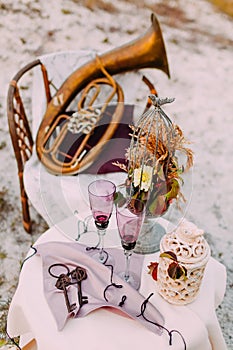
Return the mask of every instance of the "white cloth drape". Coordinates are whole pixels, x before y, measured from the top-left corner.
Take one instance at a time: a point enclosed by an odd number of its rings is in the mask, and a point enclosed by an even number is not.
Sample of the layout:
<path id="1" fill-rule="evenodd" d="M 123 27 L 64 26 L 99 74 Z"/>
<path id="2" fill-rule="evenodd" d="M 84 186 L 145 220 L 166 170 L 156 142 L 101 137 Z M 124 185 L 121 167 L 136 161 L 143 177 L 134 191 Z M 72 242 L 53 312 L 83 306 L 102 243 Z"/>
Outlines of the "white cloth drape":
<path id="1" fill-rule="evenodd" d="M 86 350 L 108 349 L 115 350 L 132 348 L 136 350 L 143 348 L 150 350 L 157 348 L 161 350 L 183 350 L 183 344 L 179 335 L 173 335 L 173 345 L 169 347 L 167 333 L 159 336 L 151 332 L 137 321 L 123 317 L 106 309 L 99 309 L 81 319 L 70 319 L 61 332 L 57 332 L 57 326 L 45 297 L 43 288 L 42 265 L 41 258 L 36 255 L 26 261 L 21 272 L 18 287 L 10 306 L 8 317 L 8 333 L 12 336 L 22 336 L 21 342 L 24 342 L 24 337 L 36 339 L 38 350 L 45 350 L 71 348 L 79 347 Z M 198 297 L 194 302 L 185 306 L 179 306 L 171 305 L 156 293 L 156 283 L 148 273 L 148 266 L 151 261 L 156 261 L 158 257 L 156 253 L 144 257 L 142 269 L 140 293 L 146 298 L 151 292 L 155 293 L 150 300 L 165 318 L 165 325 L 169 330 L 178 329 L 185 338 L 188 350 L 227 350 L 215 312 L 216 308 L 222 300 L 225 291 L 226 281 L 226 271 L 224 266 L 211 257 L 208 263 Z M 73 216 L 65 220 L 60 224 L 51 228 L 38 239 L 37 244 L 50 241 L 69 242 L 77 233 L 77 217 Z M 106 246 L 119 244 L 116 230 L 110 228 L 106 235 Z"/>

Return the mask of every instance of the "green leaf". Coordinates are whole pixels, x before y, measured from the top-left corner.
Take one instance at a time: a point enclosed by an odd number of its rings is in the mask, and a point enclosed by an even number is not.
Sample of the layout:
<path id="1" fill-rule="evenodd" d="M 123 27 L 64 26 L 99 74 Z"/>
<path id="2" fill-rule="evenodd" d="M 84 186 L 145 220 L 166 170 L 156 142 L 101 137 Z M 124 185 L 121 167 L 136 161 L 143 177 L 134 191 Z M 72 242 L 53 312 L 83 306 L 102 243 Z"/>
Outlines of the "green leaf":
<path id="1" fill-rule="evenodd" d="M 157 196 L 149 206 L 148 208 L 150 213 L 154 216 L 159 216 L 163 214 L 167 209 L 167 204 L 164 196 Z"/>
<path id="2" fill-rule="evenodd" d="M 155 197 L 159 195 L 162 195 L 167 193 L 168 191 L 168 183 L 165 181 L 157 181 L 154 185 L 154 187 L 152 191 L 152 195 Z"/>
<path id="3" fill-rule="evenodd" d="M 165 196 L 167 200 L 169 200 L 177 197 L 178 193 L 179 193 L 180 187 L 178 181 L 176 179 L 172 179 L 170 184 L 171 186 L 171 188 L 169 192 L 167 192 Z"/>
<path id="4" fill-rule="evenodd" d="M 182 277 L 185 279 L 183 280 L 187 279 L 187 272 L 186 268 L 181 265 L 180 266 L 177 262 L 173 262 L 169 265 L 168 270 L 168 274 L 172 279 L 177 280 L 175 279 L 180 279 Z"/>
<path id="5" fill-rule="evenodd" d="M 157 173 L 158 177 L 163 181 L 165 181 L 166 180 L 164 170 L 164 165 L 161 165 Z"/>
<path id="6" fill-rule="evenodd" d="M 130 202 L 129 200 L 128 209 L 133 213 L 138 214 L 142 212 L 143 212 L 143 211 L 145 207 L 145 205 L 143 201 L 138 201 L 133 198 L 131 198 Z"/>
<path id="7" fill-rule="evenodd" d="M 167 271 L 168 271 L 168 273 L 169 277 L 175 280 L 176 278 L 177 280 L 177 269 L 178 263 L 176 262 L 174 262 L 170 264 Z"/>
<path id="8" fill-rule="evenodd" d="M 164 258 L 168 258 L 177 262 L 177 257 L 175 253 L 171 251 L 167 251 L 160 254 L 160 256 L 161 258 L 166 257 Z"/>
<path id="9" fill-rule="evenodd" d="M 120 192 L 116 192 L 114 196 L 114 200 L 115 204 L 118 203 L 119 207 L 123 206 L 126 201 L 126 200 L 122 193 Z"/>
<path id="10" fill-rule="evenodd" d="M 138 199 L 142 201 L 146 201 L 148 197 L 148 193 L 143 191 L 139 191 L 135 193 L 133 197 L 134 199 Z"/>
<path id="11" fill-rule="evenodd" d="M 0 344 L 1 348 L 2 346 L 7 344 L 7 341 L 4 339 L 0 339 Z"/>

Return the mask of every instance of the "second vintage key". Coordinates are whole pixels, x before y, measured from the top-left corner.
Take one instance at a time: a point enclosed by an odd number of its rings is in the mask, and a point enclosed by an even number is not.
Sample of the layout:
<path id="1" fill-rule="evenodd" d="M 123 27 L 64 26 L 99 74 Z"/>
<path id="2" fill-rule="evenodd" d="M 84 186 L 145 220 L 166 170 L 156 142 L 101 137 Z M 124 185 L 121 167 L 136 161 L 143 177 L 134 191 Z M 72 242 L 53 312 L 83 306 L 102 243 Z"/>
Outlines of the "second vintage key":
<path id="1" fill-rule="evenodd" d="M 86 279 L 87 277 L 86 269 L 83 268 L 79 266 L 78 266 L 72 271 L 71 272 L 71 276 L 74 281 L 75 279 L 77 283 L 78 293 L 78 297 L 80 308 L 85 304 L 88 303 L 88 297 L 82 295 L 82 289 L 81 285 L 82 281 Z"/>
<path id="2" fill-rule="evenodd" d="M 70 302 L 68 296 L 67 288 L 70 284 L 71 286 L 71 280 L 69 276 L 65 274 L 61 274 L 58 278 L 58 279 L 55 286 L 60 290 L 63 290 L 66 304 L 67 308 L 69 313 L 75 310 L 77 306 L 76 307 L 76 303 L 70 304 Z"/>

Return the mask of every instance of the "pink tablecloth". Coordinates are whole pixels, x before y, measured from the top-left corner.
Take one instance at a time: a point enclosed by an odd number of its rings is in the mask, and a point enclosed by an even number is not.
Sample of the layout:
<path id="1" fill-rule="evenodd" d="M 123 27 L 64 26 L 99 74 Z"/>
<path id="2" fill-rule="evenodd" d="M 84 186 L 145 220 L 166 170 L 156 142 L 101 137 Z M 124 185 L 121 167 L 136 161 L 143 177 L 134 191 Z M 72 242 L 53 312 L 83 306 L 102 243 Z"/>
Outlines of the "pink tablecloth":
<path id="1" fill-rule="evenodd" d="M 37 344 L 35 349 L 42 350 L 49 350 L 54 349 L 58 350 L 71 349 L 100 350 L 98 349 L 125 350 L 131 349 L 138 350 L 144 348 L 148 350 L 158 349 L 163 350 L 179 350 L 184 349 L 183 343 L 180 337 L 174 334 L 172 347 L 168 343 L 168 336 L 165 332 L 161 337 L 152 332 L 135 320 L 128 318 L 104 308 L 97 310 L 82 318 L 69 319 L 62 331 L 58 331 L 56 323 L 45 297 L 43 287 L 42 264 L 40 256 L 36 255 L 25 262 L 19 278 L 19 284 L 10 306 L 8 317 L 8 325 L 7 329 L 10 336 L 21 336 L 21 346 L 34 338 Z M 150 300 L 165 318 L 165 328 L 179 330 L 185 338 L 188 350 L 227 350 L 215 312 L 216 307 L 221 303 L 224 295 L 226 283 L 226 271 L 224 266 L 211 257 L 209 260 L 198 297 L 194 302 L 185 306 L 175 306 L 168 303 L 156 293 L 155 283 L 148 273 L 147 267 L 150 261 L 157 261 L 158 254 L 145 255 L 142 269 L 140 293 L 146 298 L 152 292 L 154 293 Z M 74 236 L 77 226 L 77 218 L 73 216 L 67 219 L 58 225 L 51 228 L 38 239 L 37 244 L 51 241 L 64 242 L 71 242 L 70 236 Z M 113 229 L 106 233 L 106 245 L 118 244 L 117 233 Z"/>

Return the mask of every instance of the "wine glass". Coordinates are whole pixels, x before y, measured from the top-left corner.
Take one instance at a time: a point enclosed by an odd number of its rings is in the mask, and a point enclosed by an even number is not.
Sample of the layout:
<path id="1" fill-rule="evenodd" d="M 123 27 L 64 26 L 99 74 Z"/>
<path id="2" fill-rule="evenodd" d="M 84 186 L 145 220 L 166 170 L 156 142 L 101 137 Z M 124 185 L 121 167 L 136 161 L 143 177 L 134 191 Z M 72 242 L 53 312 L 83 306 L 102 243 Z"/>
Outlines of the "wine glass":
<path id="1" fill-rule="evenodd" d="M 104 235 L 106 234 L 106 230 L 108 226 L 110 217 L 112 213 L 114 200 L 114 196 L 116 189 L 115 184 L 110 181 L 102 179 L 99 179 L 89 184 L 88 188 L 89 200 L 92 213 L 95 223 L 99 237 L 99 246 L 100 250 L 98 254 L 92 256 L 101 263 L 105 263 L 108 260 L 109 263 L 109 258 L 108 254 L 104 250 Z"/>
<path id="2" fill-rule="evenodd" d="M 145 204 L 140 200 L 131 198 L 126 201 L 123 205 L 120 201 L 116 203 L 116 216 L 118 229 L 121 240 L 122 245 L 126 259 L 126 266 L 125 271 L 121 272 L 119 275 L 134 288 L 138 290 L 140 283 L 140 277 L 134 273 L 130 272 L 130 258 L 132 254 L 142 226 L 145 216 Z"/>

